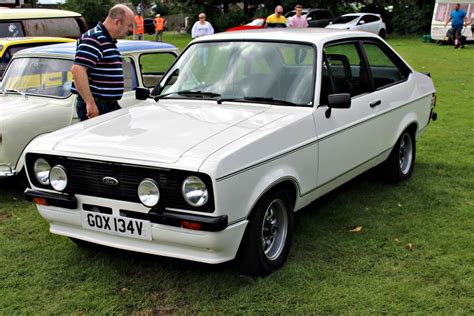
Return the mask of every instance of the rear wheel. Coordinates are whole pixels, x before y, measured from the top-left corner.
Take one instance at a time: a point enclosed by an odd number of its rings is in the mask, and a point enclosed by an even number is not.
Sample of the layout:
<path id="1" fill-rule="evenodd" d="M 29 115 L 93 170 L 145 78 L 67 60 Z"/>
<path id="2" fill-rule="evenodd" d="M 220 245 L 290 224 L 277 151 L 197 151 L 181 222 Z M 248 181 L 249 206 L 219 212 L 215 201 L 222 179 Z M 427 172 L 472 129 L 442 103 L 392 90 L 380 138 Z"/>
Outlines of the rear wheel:
<path id="1" fill-rule="evenodd" d="M 386 170 L 389 180 L 396 182 L 400 182 L 405 180 L 409 178 L 413 172 L 416 154 L 416 144 L 415 139 L 412 133 L 408 131 L 404 131 L 398 140 L 386 162 Z"/>
<path id="2" fill-rule="evenodd" d="M 266 194 L 258 203 L 249 217 L 249 222 L 241 246 L 239 257 L 241 273 L 254 276 L 264 276 L 271 273 L 283 265 L 288 255 L 291 243 L 293 231 L 293 211 L 288 198 L 285 192 L 281 190 L 276 190 Z"/>

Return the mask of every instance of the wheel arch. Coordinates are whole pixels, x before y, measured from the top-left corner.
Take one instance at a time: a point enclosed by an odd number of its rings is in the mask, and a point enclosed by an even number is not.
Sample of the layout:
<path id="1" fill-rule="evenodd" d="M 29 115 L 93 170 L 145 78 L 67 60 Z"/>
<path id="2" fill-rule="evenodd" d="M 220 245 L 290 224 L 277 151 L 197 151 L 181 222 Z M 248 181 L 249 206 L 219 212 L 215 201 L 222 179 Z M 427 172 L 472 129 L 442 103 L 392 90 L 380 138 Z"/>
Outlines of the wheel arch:
<path id="1" fill-rule="evenodd" d="M 419 128 L 419 123 L 417 117 L 415 113 L 412 112 L 403 118 L 400 124 L 398 129 L 394 135 L 392 141 L 391 140 L 392 148 L 396 143 L 404 131 L 408 130 L 408 131 L 412 132 L 416 142 L 416 140 Z"/>
<path id="2" fill-rule="evenodd" d="M 281 189 L 287 193 L 287 197 L 290 203 L 291 208 L 294 210 L 298 196 L 300 191 L 298 182 L 295 177 L 290 176 L 286 176 L 276 180 L 272 182 L 263 189 L 253 201 L 254 201 L 249 210 L 247 217 L 248 218 L 260 200 L 267 194 L 274 191 Z"/>

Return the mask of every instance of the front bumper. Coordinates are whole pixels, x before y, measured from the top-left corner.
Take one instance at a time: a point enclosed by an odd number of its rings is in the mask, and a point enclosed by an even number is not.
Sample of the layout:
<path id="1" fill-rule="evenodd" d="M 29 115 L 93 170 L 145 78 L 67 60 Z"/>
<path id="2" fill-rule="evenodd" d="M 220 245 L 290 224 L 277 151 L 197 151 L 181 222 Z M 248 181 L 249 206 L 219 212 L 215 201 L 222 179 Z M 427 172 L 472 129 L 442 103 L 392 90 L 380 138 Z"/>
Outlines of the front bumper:
<path id="1" fill-rule="evenodd" d="M 25 198 L 30 201 L 35 197 L 44 199 L 47 205 L 36 204 L 39 212 L 50 224 L 51 233 L 79 239 L 90 242 L 121 249 L 177 258 L 213 264 L 221 263 L 235 258 L 248 221 L 243 221 L 227 226 L 227 216 L 214 217 L 174 212 L 153 212 L 139 204 L 102 198 L 78 195 L 74 197 L 28 189 L 25 192 Z M 140 214 L 145 219 L 150 214 L 152 241 L 145 240 L 90 230 L 82 227 L 81 220 L 81 213 L 83 209 L 89 211 L 91 205 L 98 209 L 103 208 L 110 209 L 114 216 L 128 216 L 123 210 L 134 210 L 134 214 Z M 182 220 L 201 221 L 203 230 L 191 230 L 174 225 Z"/>
<path id="2" fill-rule="evenodd" d="M 4 178 L 16 176 L 19 173 L 14 169 L 13 169 L 7 165 L 1 165 L 0 163 L 0 178 Z"/>

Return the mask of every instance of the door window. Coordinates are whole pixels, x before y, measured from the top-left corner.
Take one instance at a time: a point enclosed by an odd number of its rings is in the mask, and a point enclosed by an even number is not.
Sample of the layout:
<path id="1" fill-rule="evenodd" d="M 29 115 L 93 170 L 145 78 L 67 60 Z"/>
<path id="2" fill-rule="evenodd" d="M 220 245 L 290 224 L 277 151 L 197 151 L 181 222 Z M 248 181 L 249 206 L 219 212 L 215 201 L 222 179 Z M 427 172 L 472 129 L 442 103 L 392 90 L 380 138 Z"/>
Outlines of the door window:
<path id="1" fill-rule="evenodd" d="M 325 47 L 324 52 L 324 60 L 322 70 L 322 80 L 320 104 L 326 104 L 328 95 L 336 93 L 348 93 L 352 96 L 356 96 L 370 91 L 370 86 L 365 67 L 356 43 L 342 43 Z"/>
<path id="2" fill-rule="evenodd" d="M 142 54 L 140 57 L 140 66 L 142 74 L 142 79 L 144 86 L 148 88 L 155 87 L 159 82 L 164 74 L 170 67 L 176 59 L 176 55 L 169 53 L 149 53 L 147 54 Z"/>
<path id="3" fill-rule="evenodd" d="M 367 56 L 369 65 L 373 80 L 375 89 L 379 89 L 407 79 L 410 72 L 409 68 L 393 54 L 388 55 L 378 43 L 364 43 L 363 45 Z"/>
<path id="4" fill-rule="evenodd" d="M 379 17 L 372 15 L 366 15 L 361 19 L 364 20 L 366 24 L 369 23 L 376 22 L 374 21 L 379 21 L 380 19 Z"/>

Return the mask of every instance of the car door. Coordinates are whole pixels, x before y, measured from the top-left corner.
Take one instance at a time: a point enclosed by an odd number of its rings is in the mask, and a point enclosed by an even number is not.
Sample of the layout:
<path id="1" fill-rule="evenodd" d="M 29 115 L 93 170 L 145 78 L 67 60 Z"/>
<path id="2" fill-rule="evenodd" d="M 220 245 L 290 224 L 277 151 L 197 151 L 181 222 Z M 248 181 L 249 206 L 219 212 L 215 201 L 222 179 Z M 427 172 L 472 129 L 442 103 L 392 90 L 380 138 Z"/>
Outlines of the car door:
<path id="1" fill-rule="evenodd" d="M 368 62 L 368 68 L 371 80 L 375 91 L 371 93 L 371 101 L 373 106 L 370 110 L 374 116 L 376 116 L 378 140 L 382 151 L 390 150 L 394 144 L 394 140 L 399 136 L 395 134 L 398 131 L 399 125 L 402 121 L 406 112 L 402 108 L 418 101 L 412 99 L 416 92 L 416 84 L 412 83 L 415 79 L 410 76 L 412 72 L 408 66 L 383 42 L 375 39 L 367 39 L 362 41 L 362 46 Z"/>
<path id="2" fill-rule="evenodd" d="M 357 168 L 368 164 L 380 154 L 382 149 L 378 134 L 380 122 L 373 119 L 375 114 L 374 107 L 370 105 L 375 101 L 373 90 L 360 42 L 356 40 L 332 43 L 324 47 L 323 54 L 323 65 L 320 65 L 322 73 L 321 90 L 319 104 L 314 114 L 319 142 L 318 186 L 321 186 L 346 175 L 350 177 L 352 173 L 357 172 Z M 351 107 L 344 109 L 328 109 L 328 94 L 349 93 L 351 97 Z"/>
<path id="3" fill-rule="evenodd" d="M 377 16 L 365 14 L 359 21 L 358 31 L 359 30 L 377 34 L 378 33 L 378 29 L 379 23 L 376 22 L 380 20 Z M 360 21 L 364 21 L 363 25 Z"/>

